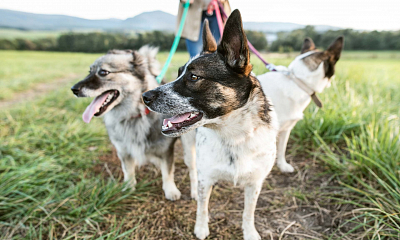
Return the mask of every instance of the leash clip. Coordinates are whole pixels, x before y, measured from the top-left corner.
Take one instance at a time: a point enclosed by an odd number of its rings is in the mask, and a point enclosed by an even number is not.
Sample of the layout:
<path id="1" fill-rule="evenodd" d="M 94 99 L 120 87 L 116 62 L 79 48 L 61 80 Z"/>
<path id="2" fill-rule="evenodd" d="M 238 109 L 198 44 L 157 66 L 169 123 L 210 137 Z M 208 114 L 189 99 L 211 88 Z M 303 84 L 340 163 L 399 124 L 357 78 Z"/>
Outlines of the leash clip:
<path id="1" fill-rule="evenodd" d="M 277 71 L 276 68 L 276 66 L 275 65 L 270 63 L 271 64 L 266 65 L 266 68 L 271 71 Z"/>

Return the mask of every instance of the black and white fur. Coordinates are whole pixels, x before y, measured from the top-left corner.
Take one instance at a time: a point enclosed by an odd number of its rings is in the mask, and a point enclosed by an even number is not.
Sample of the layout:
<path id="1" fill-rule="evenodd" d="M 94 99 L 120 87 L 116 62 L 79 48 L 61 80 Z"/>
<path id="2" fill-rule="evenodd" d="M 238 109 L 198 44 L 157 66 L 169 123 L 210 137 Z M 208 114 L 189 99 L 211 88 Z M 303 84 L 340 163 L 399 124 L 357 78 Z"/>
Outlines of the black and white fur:
<path id="1" fill-rule="evenodd" d="M 310 38 L 305 38 L 300 55 L 289 65 L 288 69 L 282 69 L 282 66 L 278 66 L 278 72 L 269 72 L 263 75 L 257 76 L 263 87 L 265 94 L 270 97 L 275 107 L 279 123 L 279 129 L 277 151 L 277 165 L 282 172 L 293 172 L 294 168 L 286 161 L 285 154 L 287 144 L 291 130 L 295 126 L 297 122 L 303 118 L 303 112 L 309 104 L 311 100 L 311 96 L 304 91 L 292 78 L 294 76 L 305 84 L 308 88 L 317 93 L 321 93 L 325 88 L 330 86 L 331 79 L 334 75 L 336 62 L 339 60 L 343 46 L 344 41 L 343 37 L 338 37 L 328 48 L 326 51 L 322 51 L 316 50 L 315 45 Z"/>
<path id="2" fill-rule="evenodd" d="M 159 130 L 162 125 L 163 116 L 159 113 L 151 112 L 146 115 L 146 108 L 141 99 L 142 92 L 158 87 L 155 77 L 158 72 L 158 63 L 156 59 L 157 49 L 145 46 L 138 51 L 124 50 L 113 50 L 98 59 L 91 65 L 89 75 L 83 80 L 73 86 L 72 90 L 77 97 L 98 97 L 108 91 L 117 91 L 111 103 L 105 101 L 106 109 L 97 113 L 97 117 L 104 116 L 104 120 L 111 142 L 115 147 L 122 166 L 125 181 L 134 190 L 136 185 L 135 168 L 151 162 L 161 169 L 164 190 L 166 198 L 170 200 L 178 200 L 181 195 L 174 182 L 174 167 L 173 154 L 174 144 L 177 139 L 163 136 Z M 195 133 L 191 133 L 181 137 L 184 150 L 184 160 L 190 171 L 191 185 L 191 197 L 197 199 L 197 174 L 195 166 Z"/>
<path id="3" fill-rule="evenodd" d="M 221 43 L 217 46 L 208 27 L 208 21 L 204 22 L 203 37 L 203 52 L 192 59 L 182 67 L 178 78 L 174 81 L 143 94 L 143 99 L 146 105 L 153 111 L 187 117 L 187 119 L 177 123 L 166 119 L 167 124 L 163 126 L 163 134 L 170 136 L 179 136 L 197 128 L 196 141 L 196 162 L 198 174 L 198 202 L 196 223 L 194 233 L 200 239 L 205 239 L 209 234 L 208 221 L 208 204 L 212 187 L 217 181 L 229 181 L 244 187 L 245 197 L 245 202 L 242 225 L 245 239 L 261 239 L 254 225 L 254 214 L 258 197 L 264 180 L 274 165 L 276 154 L 276 137 L 278 125 L 275 113 L 269 101 L 263 93 L 260 83 L 251 73 L 252 66 L 249 61 L 249 51 L 239 11 L 235 9 L 227 20 Z"/>

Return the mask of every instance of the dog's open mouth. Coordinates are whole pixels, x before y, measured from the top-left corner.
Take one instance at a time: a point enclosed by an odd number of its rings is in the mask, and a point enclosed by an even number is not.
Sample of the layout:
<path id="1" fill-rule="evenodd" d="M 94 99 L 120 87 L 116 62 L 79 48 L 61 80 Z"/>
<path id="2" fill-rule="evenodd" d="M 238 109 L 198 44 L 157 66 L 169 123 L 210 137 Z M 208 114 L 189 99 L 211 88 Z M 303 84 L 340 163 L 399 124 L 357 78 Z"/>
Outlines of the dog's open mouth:
<path id="1" fill-rule="evenodd" d="M 116 90 L 109 90 L 100 95 L 100 96 L 96 97 L 86 109 L 82 117 L 84 121 L 84 122 L 89 123 L 93 117 L 94 116 L 99 116 L 103 114 L 107 109 L 119 96 L 119 92 Z"/>
<path id="2" fill-rule="evenodd" d="M 186 128 L 194 124 L 202 119 L 203 115 L 201 112 L 192 112 L 182 114 L 169 118 L 163 120 L 162 132 L 165 134 L 170 134 L 175 133 L 179 131 L 183 128 Z"/>

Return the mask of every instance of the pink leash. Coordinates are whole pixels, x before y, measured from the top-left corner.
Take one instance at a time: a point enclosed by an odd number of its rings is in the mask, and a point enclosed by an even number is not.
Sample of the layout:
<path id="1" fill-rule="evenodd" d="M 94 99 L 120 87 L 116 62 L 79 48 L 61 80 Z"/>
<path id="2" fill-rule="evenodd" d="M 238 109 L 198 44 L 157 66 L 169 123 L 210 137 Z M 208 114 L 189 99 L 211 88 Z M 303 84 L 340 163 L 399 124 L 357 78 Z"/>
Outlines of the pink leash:
<path id="1" fill-rule="evenodd" d="M 222 39 L 223 29 L 223 25 L 221 15 L 220 13 L 222 13 L 226 20 L 228 17 L 225 11 L 224 10 L 222 3 L 217 0 L 212 0 L 213 4 L 214 4 L 217 17 L 217 21 L 219 26 L 220 33 Z M 276 71 L 275 67 L 274 65 L 267 62 L 256 49 L 249 41 L 247 41 L 250 49 L 266 66 L 270 71 Z M 219 7 L 215 4 L 219 3 Z"/>

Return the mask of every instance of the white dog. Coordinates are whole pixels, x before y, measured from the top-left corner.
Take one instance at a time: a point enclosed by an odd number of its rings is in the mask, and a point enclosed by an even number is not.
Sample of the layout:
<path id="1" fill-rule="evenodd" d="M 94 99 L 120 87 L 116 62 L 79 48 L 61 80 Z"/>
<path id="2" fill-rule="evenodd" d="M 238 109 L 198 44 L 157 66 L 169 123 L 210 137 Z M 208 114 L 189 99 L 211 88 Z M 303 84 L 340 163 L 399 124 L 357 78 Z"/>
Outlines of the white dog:
<path id="1" fill-rule="evenodd" d="M 303 112 L 312 99 L 316 103 L 318 107 L 323 107 L 315 93 L 321 93 L 325 88 L 330 86 L 330 79 L 334 74 L 336 62 L 339 60 L 343 46 L 344 38 L 339 36 L 329 47 L 326 51 L 319 51 L 315 49 L 315 45 L 311 39 L 307 37 L 304 41 L 301 53 L 287 68 L 280 66 L 277 68 L 278 72 L 269 72 L 263 75 L 257 76 L 261 84 L 266 95 L 271 98 L 278 117 L 279 125 L 279 129 L 277 151 L 277 165 L 282 172 L 293 172 L 294 168 L 286 161 L 285 154 L 287 144 L 291 130 L 299 120 L 303 119 Z"/>

